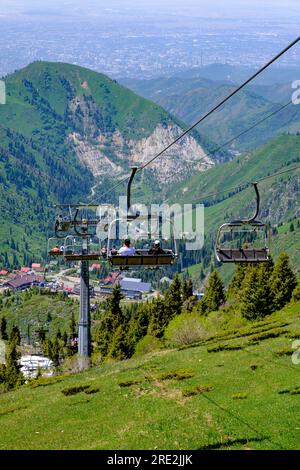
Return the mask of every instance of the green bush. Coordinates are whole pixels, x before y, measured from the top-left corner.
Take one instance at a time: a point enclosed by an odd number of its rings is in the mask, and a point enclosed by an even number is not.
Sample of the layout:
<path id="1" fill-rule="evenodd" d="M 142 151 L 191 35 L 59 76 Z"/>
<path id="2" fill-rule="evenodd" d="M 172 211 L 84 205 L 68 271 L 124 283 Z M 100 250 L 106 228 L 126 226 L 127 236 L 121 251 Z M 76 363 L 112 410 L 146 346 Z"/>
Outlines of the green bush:
<path id="1" fill-rule="evenodd" d="M 66 388 L 61 391 L 65 396 L 69 396 L 77 394 L 83 392 L 87 391 L 91 387 L 88 383 L 88 385 L 83 385 L 79 386 L 71 387 Z"/>
<path id="2" fill-rule="evenodd" d="M 187 345 L 208 337 L 208 333 L 206 329 L 202 326 L 200 316 L 194 313 L 184 312 L 171 320 L 165 331 L 165 338 L 171 343 L 177 346 L 182 346 Z"/>
<path id="3" fill-rule="evenodd" d="M 297 387 L 290 387 L 292 388 L 282 390 L 277 393 L 281 394 L 285 394 L 296 395 L 300 394 L 300 386 L 295 386 Z"/>
<path id="4" fill-rule="evenodd" d="M 241 393 L 237 393 L 233 395 L 232 394 L 232 399 L 238 400 L 245 399 L 247 398 L 247 394 L 245 393 L 243 393 L 239 392 Z"/>
<path id="5" fill-rule="evenodd" d="M 295 330 L 291 332 L 287 335 L 288 338 L 295 339 L 300 339 L 300 330 L 298 329 L 299 330 Z"/>
<path id="6" fill-rule="evenodd" d="M 292 298 L 293 302 L 297 302 L 300 301 L 300 280 L 297 285 L 293 291 L 292 296 Z"/>
<path id="7" fill-rule="evenodd" d="M 198 385 L 198 386 L 191 388 L 184 389 L 181 394 L 185 397 L 189 397 L 201 394 L 212 391 L 213 390 L 213 386 L 211 385 Z"/>
<path id="8" fill-rule="evenodd" d="M 243 346 L 239 345 L 221 344 L 223 345 L 220 344 L 207 348 L 207 352 L 212 352 L 229 351 L 239 350 L 243 349 Z"/>
<path id="9" fill-rule="evenodd" d="M 274 354 L 277 356 L 283 356 L 287 355 L 288 356 L 293 354 L 293 351 L 291 347 L 287 347 L 285 348 L 284 348 L 275 352 Z"/>
<path id="10" fill-rule="evenodd" d="M 126 387 L 130 387 L 134 385 L 137 385 L 143 382 L 143 380 L 141 379 L 137 380 L 130 380 L 121 382 L 120 381 L 118 385 L 123 388 Z"/>
<path id="11" fill-rule="evenodd" d="M 147 354 L 155 351 L 160 349 L 161 345 L 159 339 L 150 335 L 147 335 L 141 339 L 137 344 L 135 351 L 135 356 L 138 356 Z"/>
<path id="12" fill-rule="evenodd" d="M 43 387 L 53 385 L 62 381 L 63 379 L 62 375 L 61 377 L 41 377 L 37 379 L 33 379 L 33 380 L 28 382 L 28 387 L 32 388 Z"/>
<path id="13" fill-rule="evenodd" d="M 95 388 L 89 387 L 88 389 L 84 390 L 85 393 L 89 395 L 94 394 L 99 392 L 99 388 Z"/>
<path id="14" fill-rule="evenodd" d="M 194 375 L 193 371 L 192 371 L 188 369 L 180 369 L 176 370 L 173 370 L 161 373 L 157 378 L 159 380 L 183 380 L 188 379 L 193 377 Z"/>
<path id="15" fill-rule="evenodd" d="M 257 342 L 268 339 L 278 337 L 288 332 L 289 331 L 283 328 L 277 328 L 270 331 L 259 333 L 261 334 L 254 335 L 250 338 L 250 342 L 253 343 L 253 342 Z"/>

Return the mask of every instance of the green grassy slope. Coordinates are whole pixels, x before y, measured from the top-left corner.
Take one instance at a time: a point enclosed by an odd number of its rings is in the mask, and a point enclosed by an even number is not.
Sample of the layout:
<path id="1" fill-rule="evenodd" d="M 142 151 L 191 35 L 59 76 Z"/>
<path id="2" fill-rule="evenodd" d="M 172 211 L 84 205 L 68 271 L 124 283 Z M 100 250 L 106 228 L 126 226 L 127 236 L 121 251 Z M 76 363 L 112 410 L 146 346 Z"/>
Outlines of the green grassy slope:
<path id="1" fill-rule="evenodd" d="M 10 331 L 13 325 L 17 325 L 20 328 L 23 338 L 27 338 L 27 324 L 31 325 L 31 333 L 42 327 L 46 328 L 51 338 L 59 329 L 62 333 L 68 330 L 70 324 L 72 313 L 77 320 L 78 313 L 78 302 L 73 302 L 68 299 L 63 299 L 56 295 L 46 295 L 32 294 L 29 298 L 28 293 L 19 293 L 6 299 L 9 303 L 4 305 L 0 312 L 0 316 L 6 318 L 8 331 Z"/>
<path id="2" fill-rule="evenodd" d="M 128 171 L 127 150 L 126 144 L 130 140 L 139 140 L 149 136 L 158 125 L 165 126 L 170 123 L 184 125 L 181 121 L 173 117 L 159 106 L 139 96 L 103 75 L 78 66 L 61 63 L 37 62 L 6 77 L 7 104 L 0 106 L 0 214 L 1 219 L 0 238 L 0 266 L 38 261 L 45 255 L 47 234 L 52 228 L 54 214 L 52 208 L 55 203 L 87 200 L 95 183 L 94 175 L 87 165 L 81 161 L 69 135 L 78 135 L 94 159 L 92 150 L 108 157 L 116 164 L 123 168 L 124 172 Z M 120 141 L 125 142 L 123 158 L 117 157 L 115 150 L 116 144 L 111 136 L 118 131 Z M 104 185 L 106 191 L 114 181 L 110 170 Z M 206 142 L 195 131 L 194 136 L 197 141 L 205 146 Z M 99 136 L 105 140 L 100 150 Z M 24 231 L 26 240 L 23 240 Z"/>
<path id="3" fill-rule="evenodd" d="M 270 251 L 273 260 L 276 261 L 281 252 L 287 252 L 289 256 L 291 265 L 299 279 L 300 277 L 300 226 L 298 226 L 300 220 L 299 218 L 282 224 L 278 229 L 278 233 L 271 236 Z M 223 264 L 217 268 L 226 285 L 230 282 L 236 265 Z M 203 263 L 198 263 L 188 268 L 188 273 L 195 280 L 199 280 L 200 273 L 203 269 Z M 290 231 L 291 222 L 293 222 L 294 228 L 293 232 Z M 212 227 L 213 233 L 215 233 Z M 212 252 L 212 257 L 214 256 Z"/>
<path id="4" fill-rule="evenodd" d="M 232 187 L 241 186 L 246 183 L 251 182 L 280 170 L 283 167 L 300 161 L 299 153 L 300 147 L 300 136 L 286 135 L 278 137 L 257 149 L 222 165 L 216 167 L 204 173 L 196 173 L 192 178 L 173 189 L 169 194 L 170 200 L 180 200 L 186 202 L 192 202 L 203 201 L 208 194 L 223 191 Z"/>
<path id="5" fill-rule="evenodd" d="M 166 122 L 170 121 L 170 115 L 159 106 L 145 99 L 141 98 L 131 91 L 121 86 L 106 76 L 82 67 L 63 63 L 35 62 L 27 67 L 9 76 L 5 79 L 8 95 L 7 105 L 1 109 L 0 123 L 9 121 L 11 127 L 19 131 L 21 127 L 25 135 L 30 136 L 35 129 L 41 127 L 43 122 L 41 115 L 42 109 L 38 109 L 31 100 L 31 83 L 38 94 L 47 102 L 51 104 L 51 110 L 56 113 L 55 117 L 59 119 L 64 117 L 71 96 L 80 96 L 89 95 L 93 97 L 93 101 L 100 107 L 104 126 L 110 125 L 119 129 L 121 133 L 125 132 L 131 138 L 138 138 L 150 135 L 158 122 Z M 23 119 L 26 114 L 27 120 Z"/>
<path id="6" fill-rule="evenodd" d="M 235 89 L 233 85 L 220 80 L 216 74 L 214 81 L 198 77 L 188 78 L 171 77 L 148 80 L 133 80 L 127 79 L 124 83 L 140 94 L 156 102 L 176 116 L 191 124 L 193 123 Z M 249 87 L 234 97 L 198 128 L 208 137 L 220 145 L 226 142 L 278 109 L 280 105 L 275 103 L 279 102 L 283 104 L 287 103 L 291 98 L 293 90 L 289 84 L 289 92 L 280 85 L 260 87 Z M 256 148 L 280 133 L 290 129 L 294 132 L 299 129 L 300 115 L 298 108 L 291 105 L 246 134 L 233 141 L 232 148 L 241 151 Z M 260 95 L 260 91 L 264 96 Z"/>
<path id="7" fill-rule="evenodd" d="M 213 247 L 218 228 L 222 224 L 231 220 L 247 218 L 253 214 L 256 206 L 255 194 L 252 185 L 245 187 L 247 183 L 283 170 L 299 165 L 300 137 L 288 135 L 279 137 L 265 145 L 257 151 L 253 151 L 246 156 L 237 158 L 230 162 L 221 165 L 208 171 L 204 174 L 197 174 L 190 180 L 174 188 L 173 192 L 169 196 L 169 202 L 204 203 L 205 207 L 205 248 L 211 252 L 211 262 L 206 265 L 205 272 L 209 272 L 211 263 L 215 262 Z M 298 169 L 261 182 L 259 186 L 261 201 L 259 219 L 270 223 L 272 227 L 280 223 L 293 219 L 300 206 L 300 169 Z M 299 272 L 300 261 L 299 242 L 299 232 L 292 233 L 288 231 L 289 223 L 285 237 L 281 236 L 281 228 L 278 237 L 272 238 L 271 251 L 275 258 L 282 251 L 287 251 L 290 255 L 294 268 Z M 204 266 L 203 262 L 187 269 L 193 276 L 195 280 L 199 279 L 199 275 Z M 232 266 L 221 266 L 220 271 L 225 281 L 229 280 L 232 273 Z M 229 189 L 234 187 L 246 188 L 240 191 Z M 206 197 L 215 193 L 220 193 L 215 197 Z"/>
<path id="8" fill-rule="evenodd" d="M 209 341 L 183 350 L 167 349 L 144 356 L 117 363 L 108 363 L 78 375 L 57 378 L 42 382 L 35 387 L 28 385 L 18 390 L 0 396 L 1 418 L 0 449 L 225 449 L 299 449 L 299 366 L 293 364 L 291 360 L 293 338 L 298 338 L 300 334 L 300 302 L 268 318 L 266 323 L 252 323 L 248 330 L 243 327 L 234 331 L 235 337 L 229 331 L 226 340 L 217 335 Z M 83 392 L 66 396 L 61 391 L 80 386 L 88 386 L 95 392 L 91 394 Z M 208 352 L 209 348 L 225 344 L 241 349 Z M 256 335 L 264 330 L 265 337 L 254 341 Z"/>

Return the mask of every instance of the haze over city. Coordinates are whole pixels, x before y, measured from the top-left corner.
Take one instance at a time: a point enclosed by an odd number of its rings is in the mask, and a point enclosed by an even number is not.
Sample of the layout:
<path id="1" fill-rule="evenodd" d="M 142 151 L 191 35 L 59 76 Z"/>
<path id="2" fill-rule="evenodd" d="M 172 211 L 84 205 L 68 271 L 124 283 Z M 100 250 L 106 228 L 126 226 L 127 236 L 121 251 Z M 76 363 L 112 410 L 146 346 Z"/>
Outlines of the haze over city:
<path id="1" fill-rule="evenodd" d="M 0 19 L 1 31 L 0 46 L 1 52 L 0 75 L 3 76 L 36 60 L 60 61 L 82 65 L 117 78 L 122 77 L 149 78 L 171 74 L 214 63 L 219 63 L 257 67 L 280 49 L 297 35 L 300 16 L 300 6 L 298 1 L 266 1 L 262 4 L 258 1 L 217 1 L 213 3 L 206 1 L 187 0 L 139 1 L 135 0 L 127 1 L 114 0 L 110 2 L 91 0 L 86 2 L 66 0 L 62 2 L 45 0 L 42 4 L 36 0 L 27 1 L 21 0 L 2 0 L 0 6 Z M 277 65 L 296 65 L 299 61 L 299 49 L 296 48 Z"/>

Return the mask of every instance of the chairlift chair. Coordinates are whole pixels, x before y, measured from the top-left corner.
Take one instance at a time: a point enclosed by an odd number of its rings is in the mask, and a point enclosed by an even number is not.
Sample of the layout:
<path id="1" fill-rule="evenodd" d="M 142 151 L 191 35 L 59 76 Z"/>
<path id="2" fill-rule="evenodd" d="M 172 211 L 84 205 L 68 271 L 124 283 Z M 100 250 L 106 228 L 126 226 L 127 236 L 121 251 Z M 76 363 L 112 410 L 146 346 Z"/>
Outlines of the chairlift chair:
<path id="1" fill-rule="evenodd" d="M 53 237 L 48 239 L 48 246 L 47 251 L 49 256 L 54 257 L 63 256 L 64 254 L 62 239 L 61 238 Z"/>
<path id="2" fill-rule="evenodd" d="M 71 235 L 66 237 L 64 247 L 64 251 L 63 255 L 66 261 L 96 261 L 100 259 L 101 255 L 99 243 L 93 243 L 90 237 L 86 237 L 82 240 L 78 239 Z"/>
<path id="3" fill-rule="evenodd" d="M 157 269 L 164 266 L 170 266 L 177 260 L 177 247 L 174 229 L 174 225 L 170 219 L 169 222 L 172 228 L 172 238 L 174 249 L 167 249 L 161 254 L 151 254 L 148 249 L 136 249 L 135 255 L 122 255 L 111 249 L 112 243 L 112 232 L 117 223 L 121 221 L 124 222 L 124 219 L 116 218 L 109 224 L 107 250 L 107 259 L 112 267 L 119 268 L 123 270 L 132 268 L 141 267 L 148 269 Z M 134 213 L 130 212 L 131 204 L 131 186 L 136 172 L 138 168 L 133 166 L 130 179 L 128 183 L 127 192 L 127 224 L 133 223 L 137 218 L 142 221 L 143 220 L 148 224 L 152 222 L 153 220 L 150 215 L 144 218 L 138 213 Z M 159 216 L 157 219 L 158 224 L 162 221 Z"/>
<path id="4" fill-rule="evenodd" d="M 218 231 L 216 240 L 215 253 L 217 260 L 223 263 L 254 263 L 267 262 L 270 258 L 269 254 L 270 236 L 269 226 L 256 219 L 259 213 L 260 199 L 257 183 L 253 183 L 256 195 L 256 211 L 253 217 L 247 220 L 236 220 L 223 224 Z"/>

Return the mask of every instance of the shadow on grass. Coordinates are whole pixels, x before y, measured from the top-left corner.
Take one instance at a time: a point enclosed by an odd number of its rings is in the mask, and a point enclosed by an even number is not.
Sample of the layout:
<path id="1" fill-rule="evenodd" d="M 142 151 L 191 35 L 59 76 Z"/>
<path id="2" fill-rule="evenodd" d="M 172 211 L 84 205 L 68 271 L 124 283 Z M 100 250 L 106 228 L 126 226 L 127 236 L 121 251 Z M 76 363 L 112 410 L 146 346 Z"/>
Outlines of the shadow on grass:
<path id="1" fill-rule="evenodd" d="M 13 413 L 17 412 L 18 411 L 23 410 L 28 408 L 28 406 L 22 406 L 20 407 L 19 407 L 8 410 L 1 412 L 0 413 L 0 419 L 3 416 Z"/>
<path id="2" fill-rule="evenodd" d="M 222 449 L 222 448 L 231 446 L 237 444 L 241 444 L 243 445 L 248 444 L 252 442 L 260 442 L 269 439 L 269 437 L 261 437 L 245 438 L 229 439 L 204 446 L 203 446 L 196 450 L 211 450 Z"/>

